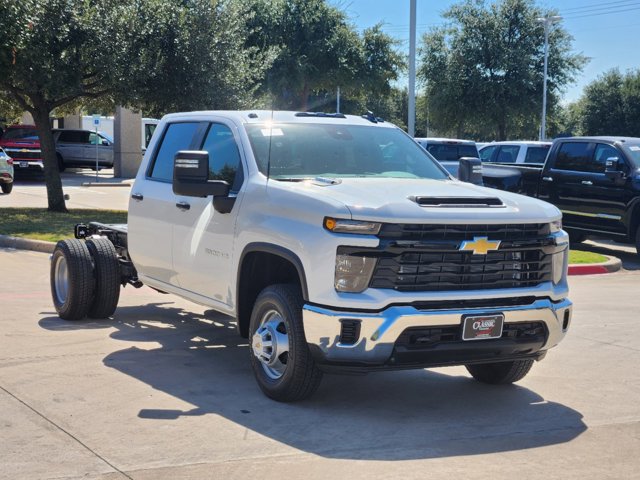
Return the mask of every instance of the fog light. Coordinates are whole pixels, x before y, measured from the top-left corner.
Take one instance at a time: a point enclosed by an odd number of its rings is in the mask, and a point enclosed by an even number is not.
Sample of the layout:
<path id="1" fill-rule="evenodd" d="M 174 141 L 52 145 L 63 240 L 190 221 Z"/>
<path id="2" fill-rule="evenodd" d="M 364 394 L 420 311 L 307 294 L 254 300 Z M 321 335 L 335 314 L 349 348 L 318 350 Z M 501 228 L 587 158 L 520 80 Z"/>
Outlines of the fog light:
<path id="1" fill-rule="evenodd" d="M 371 257 L 354 256 L 344 255 L 336 255 L 335 278 L 335 290 L 343 292 L 359 293 L 363 291 L 367 288 L 376 264 L 376 259 Z"/>
<path id="2" fill-rule="evenodd" d="M 552 260 L 553 284 L 556 285 L 560 283 L 565 275 L 568 267 L 566 262 L 567 258 L 568 248 L 561 252 L 554 254 Z"/>

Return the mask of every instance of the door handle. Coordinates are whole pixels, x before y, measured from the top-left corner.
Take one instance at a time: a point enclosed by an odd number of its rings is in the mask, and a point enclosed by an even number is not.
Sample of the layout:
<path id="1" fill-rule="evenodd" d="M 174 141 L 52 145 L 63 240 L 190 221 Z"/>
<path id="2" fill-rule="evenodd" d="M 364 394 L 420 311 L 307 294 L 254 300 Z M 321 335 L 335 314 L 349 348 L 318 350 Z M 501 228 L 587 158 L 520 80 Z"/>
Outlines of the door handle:
<path id="1" fill-rule="evenodd" d="M 136 193 L 134 193 L 130 196 L 135 200 L 142 201 L 144 197 L 142 194 Z"/>
<path id="2" fill-rule="evenodd" d="M 553 182 L 553 177 L 547 176 L 543 177 L 542 176 L 542 180 L 548 182 Z"/>
<path id="3" fill-rule="evenodd" d="M 183 210 L 185 211 L 190 209 L 190 204 L 186 202 L 178 202 L 177 204 L 176 202 L 176 207 L 181 210 Z"/>
<path id="4" fill-rule="evenodd" d="M 580 182 L 582 183 L 580 184 L 587 185 L 593 185 L 593 182 L 592 181 L 584 180 Z"/>

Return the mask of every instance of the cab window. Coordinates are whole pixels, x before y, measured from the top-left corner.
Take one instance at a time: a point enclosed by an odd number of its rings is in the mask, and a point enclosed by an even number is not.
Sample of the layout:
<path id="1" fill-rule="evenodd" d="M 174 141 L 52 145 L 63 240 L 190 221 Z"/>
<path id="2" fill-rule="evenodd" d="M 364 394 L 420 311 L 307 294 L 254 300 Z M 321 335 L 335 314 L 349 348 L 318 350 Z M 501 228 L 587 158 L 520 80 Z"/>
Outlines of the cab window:
<path id="1" fill-rule="evenodd" d="M 593 168 L 591 156 L 590 152 L 592 151 L 588 142 L 568 142 L 560 145 L 557 156 L 555 168 L 562 170 L 585 172 L 592 172 Z"/>
<path id="2" fill-rule="evenodd" d="M 179 150 L 188 150 L 191 148 L 194 136 L 198 129 L 200 123 L 194 122 L 186 122 L 184 123 L 174 123 L 167 126 L 160 146 L 156 153 L 154 161 L 150 171 L 149 177 L 154 180 L 167 182 L 171 182 L 173 177 L 173 167 L 175 155 Z"/>
<path id="3" fill-rule="evenodd" d="M 210 126 L 203 145 L 202 150 L 209 152 L 209 180 L 225 180 L 230 186 L 232 191 L 237 192 L 242 182 L 242 179 L 238 172 L 241 168 L 240 154 L 232 132 L 226 125 L 214 123 Z"/>

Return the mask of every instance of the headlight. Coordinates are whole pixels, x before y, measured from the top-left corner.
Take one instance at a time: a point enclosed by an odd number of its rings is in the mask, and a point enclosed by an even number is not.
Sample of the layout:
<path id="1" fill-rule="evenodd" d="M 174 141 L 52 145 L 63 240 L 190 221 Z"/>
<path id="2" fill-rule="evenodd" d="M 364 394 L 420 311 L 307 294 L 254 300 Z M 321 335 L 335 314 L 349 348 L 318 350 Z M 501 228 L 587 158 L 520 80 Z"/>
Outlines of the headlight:
<path id="1" fill-rule="evenodd" d="M 354 256 L 344 255 L 337 255 L 335 269 L 335 290 L 342 292 L 358 293 L 363 291 L 367 288 L 376 264 L 376 259 L 371 257 Z"/>
<path id="2" fill-rule="evenodd" d="M 558 253 L 553 254 L 552 263 L 552 274 L 553 284 L 555 285 L 559 284 L 562 280 L 566 272 L 567 268 L 567 258 L 569 249 L 565 248 L 564 250 Z"/>
<path id="3" fill-rule="evenodd" d="M 562 220 L 560 219 L 558 220 L 552 221 L 550 224 L 550 232 L 551 234 L 560 232 L 562 229 Z"/>
<path id="4" fill-rule="evenodd" d="M 376 222 L 360 221 L 339 219 L 335 219 L 330 217 L 325 217 L 324 222 L 324 226 L 326 229 L 335 233 L 344 233 L 361 234 L 376 235 L 380 230 L 381 224 Z"/>

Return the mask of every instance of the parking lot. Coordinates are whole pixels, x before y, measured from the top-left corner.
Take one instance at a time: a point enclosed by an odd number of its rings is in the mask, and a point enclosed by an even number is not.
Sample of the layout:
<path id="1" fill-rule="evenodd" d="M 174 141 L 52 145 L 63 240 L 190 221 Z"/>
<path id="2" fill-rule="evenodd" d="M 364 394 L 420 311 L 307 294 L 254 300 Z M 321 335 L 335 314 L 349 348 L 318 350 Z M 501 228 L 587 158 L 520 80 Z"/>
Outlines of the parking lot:
<path id="1" fill-rule="evenodd" d="M 625 271 L 610 275 L 571 278 L 572 298 L 576 305 L 572 327 L 566 340 L 517 385 L 495 388 L 473 382 L 463 368 L 380 373 L 362 377 L 328 376 L 315 398 L 299 404 L 279 404 L 265 398 L 254 382 L 248 360 L 249 348 L 235 333 L 231 320 L 179 299 L 150 290 L 125 288 L 114 319 L 106 321 L 65 322 L 57 318 L 50 299 L 47 254 L 0 249 L 3 278 L 0 347 L 0 477 L 8 479 L 75 478 L 107 479 L 124 478 L 310 478 L 481 478 L 635 478 L 640 446 L 640 348 L 640 333 L 636 326 L 638 272 Z"/>
<path id="2" fill-rule="evenodd" d="M 279 404 L 265 398 L 253 380 L 246 341 L 236 335 L 233 320 L 172 296 L 146 289 L 124 288 L 115 318 L 105 321 L 62 322 L 55 314 L 49 292 L 49 255 L 0 248 L 3 287 L 0 291 L 0 479 L 225 478 L 441 478 L 634 478 L 640 465 L 636 452 L 640 449 L 640 348 L 640 333 L 635 325 L 640 299 L 636 294 L 640 267 L 634 247 L 602 241 L 588 241 L 583 248 L 622 258 L 624 270 L 612 275 L 571 277 L 571 296 L 576 308 L 568 338 L 516 386 L 492 387 L 474 382 L 463 367 L 370 374 L 366 376 L 328 376 L 313 399 L 298 404 Z M 130 187 L 83 187 L 82 183 L 95 180 L 94 171 L 76 170 L 62 175 L 69 208 L 127 208 Z M 37 179 L 21 179 L 11 195 L 0 197 L 2 206 L 47 206 L 43 186 Z M 101 172 L 100 181 L 113 181 L 108 172 Z"/>

